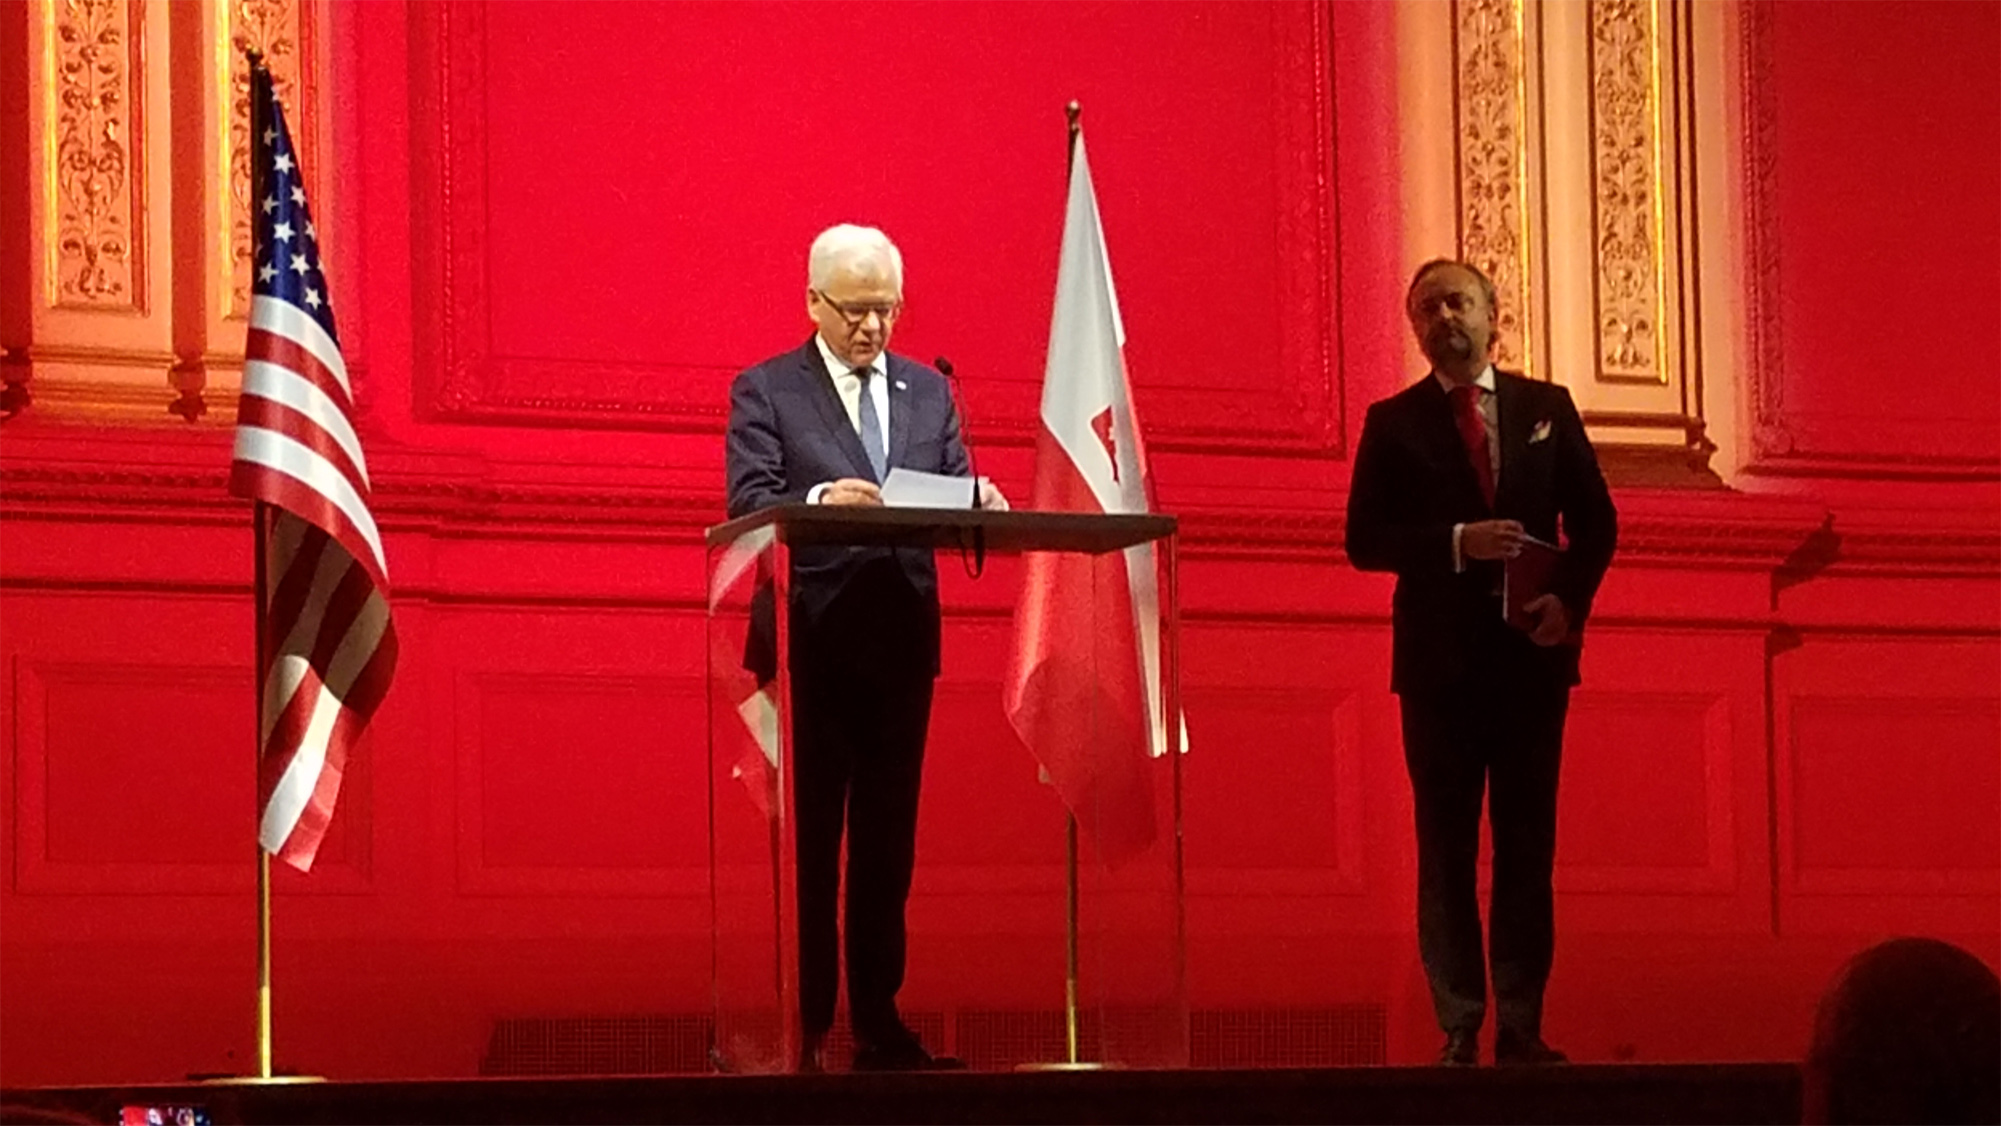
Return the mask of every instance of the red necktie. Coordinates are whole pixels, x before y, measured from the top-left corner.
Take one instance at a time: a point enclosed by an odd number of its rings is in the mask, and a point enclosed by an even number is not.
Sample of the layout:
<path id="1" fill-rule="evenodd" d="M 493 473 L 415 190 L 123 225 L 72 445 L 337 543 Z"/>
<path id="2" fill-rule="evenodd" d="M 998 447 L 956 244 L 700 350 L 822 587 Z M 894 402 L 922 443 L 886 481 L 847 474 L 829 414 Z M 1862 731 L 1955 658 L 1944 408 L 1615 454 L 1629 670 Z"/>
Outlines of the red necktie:
<path id="1" fill-rule="evenodd" d="M 1475 384 L 1453 387 L 1450 394 L 1460 435 L 1488 506 L 1492 508 L 1495 498 L 1495 481 L 1486 426 L 1480 410 L 1479 399 L 1482 389 Z"/>

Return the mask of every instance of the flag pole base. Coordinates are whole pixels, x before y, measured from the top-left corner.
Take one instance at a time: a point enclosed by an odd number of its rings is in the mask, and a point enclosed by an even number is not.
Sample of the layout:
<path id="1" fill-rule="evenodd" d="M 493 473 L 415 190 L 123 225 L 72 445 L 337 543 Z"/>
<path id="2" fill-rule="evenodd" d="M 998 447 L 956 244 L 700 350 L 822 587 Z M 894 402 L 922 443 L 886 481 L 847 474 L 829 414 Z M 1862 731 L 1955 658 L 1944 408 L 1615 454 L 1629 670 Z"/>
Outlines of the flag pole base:
<path id="1" fill-rule="evenodd" d="M 325 1076 L 303 1075 L 276 1075 L 272 1076 L 219 1076 L 206 1078 L 200 1081 L 206 1086 L 258 1086 L 307 1085 L 324 1083 L 328 1081 Z"/>
<path id="2" fill-rule="evenodd" d="M 1093 1061 L 1075 1061 L 1069 1062 L 1060 1061 L 1056 1062 L 1039 1062 L 1018 1064 L 1015 1069 L 1018 1072 L 1087 1072 L 1111 1070 L 1119 1070 L 1119 1065 Z"/>

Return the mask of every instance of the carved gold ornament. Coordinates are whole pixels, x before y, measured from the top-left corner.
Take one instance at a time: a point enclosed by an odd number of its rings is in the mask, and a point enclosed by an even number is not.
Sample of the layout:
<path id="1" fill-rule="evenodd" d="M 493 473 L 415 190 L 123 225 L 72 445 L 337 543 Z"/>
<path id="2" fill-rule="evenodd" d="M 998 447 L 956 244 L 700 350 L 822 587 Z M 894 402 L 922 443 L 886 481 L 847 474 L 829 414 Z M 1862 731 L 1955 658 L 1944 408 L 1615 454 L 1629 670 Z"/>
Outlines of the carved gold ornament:
<path id="1" fill-rule="evenodd" d="M 1592 0 L 1590 11 L 1593 195 L 1595 233 L 1597 354 L 1601 373 L 1606 378 L 1652 380 L 1661 377 L 1660 336 L 1662 322 L 1659 175 L 1658 13 L 1652 0 Z"/>
<path id="2" fill-rule="evenodd" d="M 134 255 L 137 177 L 132 166 L 138 150 L 133 141 L 135 115 L 130 101 L 134 83 L 131 49 L 142 7 L 113 0 L 62 0 L 55 20 L 55 160 L 52 173 L 55 201 L 54 304 L 99 308 L 113 305 L 136 306 Z"/>
<path id="3" fill-rule="evenodd" d="M 1496 287 L 1500 311 L 1496 360 L 1528 372 L 1531 358 L 1526 326 L 1529 269 L 1526 225 L 1526 138 L 1524 122 L 1522 16 L 1517 0 L 1457 0 L 1454 13 L 1456 38 L 1460 254 L 1489 273 Z"/>
<path id="4" fill-rule="evenodd" d="M 234 0 L 229 5 L 228 163 L 229 209 L 227 260 L 231 282 L 226 316 L 247 319 L 251 302 L 252 236 L 250 148 L 250 74 L 244 51 L 260 51 L 280 97 L 292 111 L 299 72 L 298 39 L 300 13 L 293 0 Z"/>

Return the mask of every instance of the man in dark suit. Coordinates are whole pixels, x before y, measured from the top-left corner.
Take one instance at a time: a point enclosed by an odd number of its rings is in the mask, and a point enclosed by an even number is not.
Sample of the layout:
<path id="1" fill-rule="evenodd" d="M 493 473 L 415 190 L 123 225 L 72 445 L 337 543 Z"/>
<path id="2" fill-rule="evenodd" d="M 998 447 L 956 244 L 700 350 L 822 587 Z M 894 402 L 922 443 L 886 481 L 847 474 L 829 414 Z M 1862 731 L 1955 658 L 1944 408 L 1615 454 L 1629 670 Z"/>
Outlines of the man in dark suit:
<path id="1" fill-rule="evenodd" d="M 1494 857 L 1489 942 L 1497 1020 L 1497 1063 L 1554 1063 L 1565 1058 L 1541 1039 L 1542 1003 L 1553 951 L 1553 866 L 1560 753 L 1570 688 L 1577 683 L 1581 632 L 1616 543 L 1616 513 L 1577 411 L 1564 388 L 1495 370 L 1489 361 L 1496 315 L 1494 286 L 1475 266 L 1438 259 L 1419 269 L 1407 293 L 1406 314 L 1432 369 L 1419 383 L 1370 407 L 1355 460 L 1346 527 L 1346 552 L 1358 569 L 1394 572 L 1392 690 L 1399 695 L 1407 765 L 1413 788 L 1418 842 L 1418 926 L 1420 950 L 1445 1040 L 1441 1063 L 1475 1065 L 1487 998 L 1476 876 L 1482 795 L 1488 785 Z M 1523 551 L 1526 537 L 1557 544 L 1559 523 L 1568 542 L 1542 594 L 1527 603 L 1528 626 L 1520 629 L 1504 620 L 1501 596 L 1503 563 Z"/>
<path id="2" fill-rule="evenodd" d="M 862 1070 L 901 1070 L 959 1066 L 929 1054 L 900 1018 L 895 1001 L 905 969 L 905 910 L 913 869 L 921 768 L 934 679 L 940 667 L 940 613 L 934 557 L 928 549 L 801 547 L 791 554 L 791 648 L 801 1005 L 805 1044 L 802 1069 L 821 1067 L 820 1049 L 834 1018 L 841 964 L 837 910 L 844 821 L 848 848 L 845 937 L 850 1018 L 857 1044 L 854 1066 Z M 970 468 L 949 386 L 938 371 L 885 350 L 903 305 L 901 253 L 880 231 L 842 224 L 821 234 L 810 249 L 806 311 L 818 330 L 803 346 L 742 372 L 733 383 L 726 446 L 729 515 L 733 518 L 779 503 L 877 505 L 890 466 L 964 477 Z M 999 491 L 982 481 L 982 505 L 1006 508 Z"/>

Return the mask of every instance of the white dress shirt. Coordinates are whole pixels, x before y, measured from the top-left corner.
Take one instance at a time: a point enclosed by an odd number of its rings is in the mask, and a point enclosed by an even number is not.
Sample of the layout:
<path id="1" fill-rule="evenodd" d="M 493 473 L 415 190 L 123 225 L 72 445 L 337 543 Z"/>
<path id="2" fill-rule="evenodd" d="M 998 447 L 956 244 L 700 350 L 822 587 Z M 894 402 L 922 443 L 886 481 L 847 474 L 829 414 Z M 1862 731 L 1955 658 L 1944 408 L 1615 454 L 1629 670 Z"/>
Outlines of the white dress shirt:
<path id="1" fill-rule="evenodd" d="M 816 333 L 814 340 L 852 427 L 859 437 L 861 431 L 860 402 L 862 381 L 855 367 L 849 364 L 834 352 L 822 335 Z M 875 404 L 885 455 L 889 450 L 889 423 L 890 401 L 886 366 L 888 353 L 882 352 L 869 366 L 875 373 L 868 382 L 868 389 Z M 807 503 L 818 504 L 825 489 L 833 482 L 822 482 L 808 491 Z"/>

